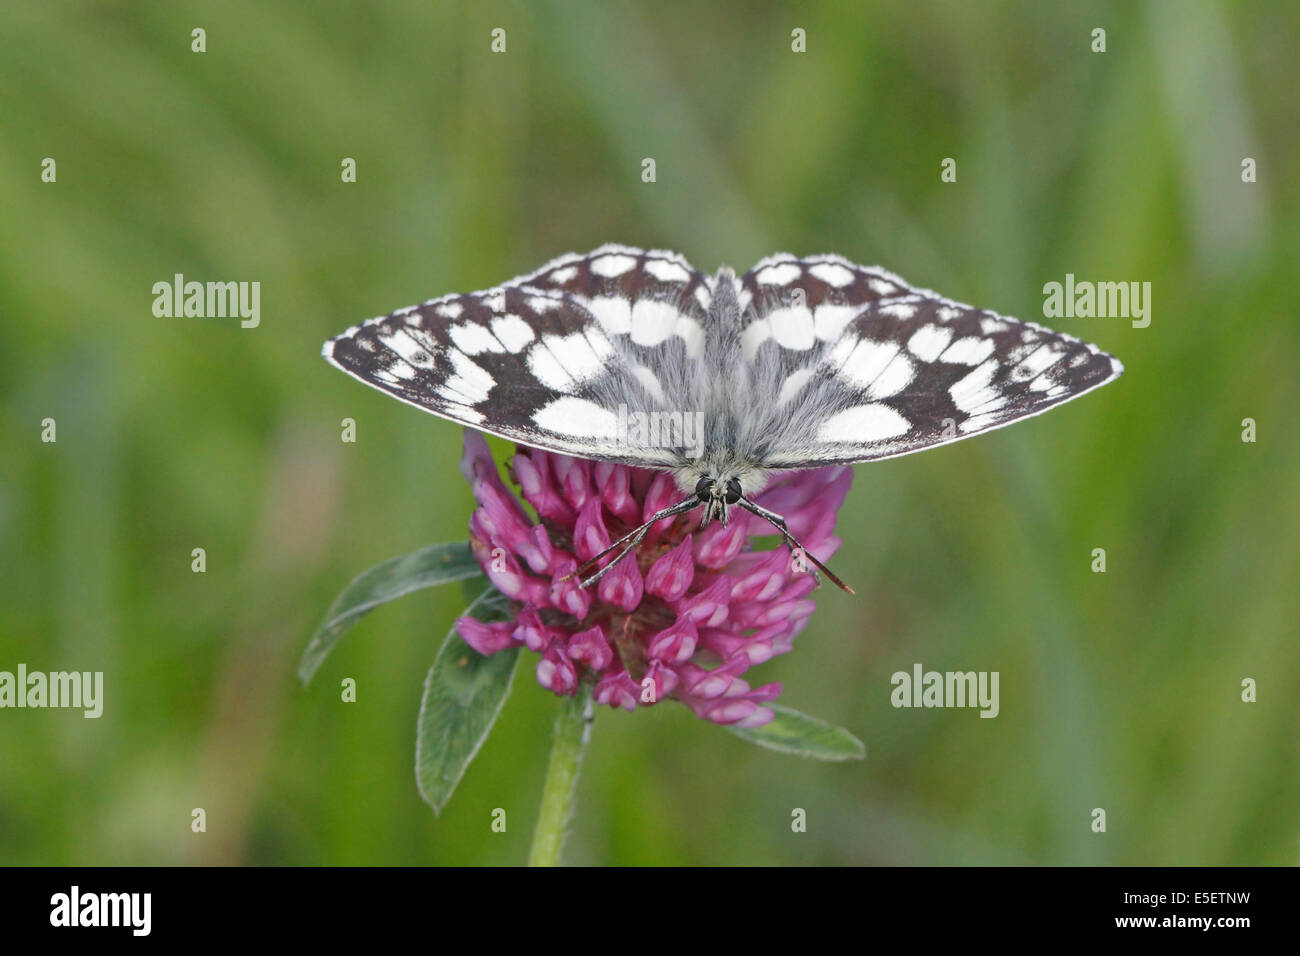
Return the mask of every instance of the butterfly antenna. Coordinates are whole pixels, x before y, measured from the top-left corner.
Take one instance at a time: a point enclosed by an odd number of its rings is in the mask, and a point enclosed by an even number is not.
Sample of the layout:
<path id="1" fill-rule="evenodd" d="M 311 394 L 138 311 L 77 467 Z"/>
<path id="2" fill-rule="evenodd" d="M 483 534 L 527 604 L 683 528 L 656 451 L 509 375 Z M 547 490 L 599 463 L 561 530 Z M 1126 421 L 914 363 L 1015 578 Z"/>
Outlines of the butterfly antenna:
<path id="1" fill-rule="evenodd" d="M 742 497 L 736 502 L 744 509 L 771 523 L 781 534 L 793 551 L 805 556 L 837 586 L 844 591 L 850 594 L 855 594 L 854 590 L 843 582 L 813 554 L 802 546 L 789 532 L 786 520 L 781 516 L 765 509 Z"/>
<path id="2" fill-rule="evenodd" d="M 663 519 L 687 512 L 705 503 L 694 495 L 653 515 L 640 526 L 627 534 L 596 555 L 581 564 L 573 571 L 558 580 L 566 581 L 580 575 L 607 555 L 622 546 L 622 549 L 614 559 L 590 578 L 580 581 L 579 586 L 584 589 L 593 585 L 637 547 L 654 524 Z"/>

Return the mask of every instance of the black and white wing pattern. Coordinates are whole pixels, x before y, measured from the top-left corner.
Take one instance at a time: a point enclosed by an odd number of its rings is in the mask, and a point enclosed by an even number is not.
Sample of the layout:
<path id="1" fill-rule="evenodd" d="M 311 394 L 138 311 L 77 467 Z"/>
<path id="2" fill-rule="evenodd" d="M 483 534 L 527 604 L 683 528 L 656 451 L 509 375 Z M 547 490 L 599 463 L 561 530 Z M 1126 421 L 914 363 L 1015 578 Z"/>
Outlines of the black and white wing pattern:
<path id="1" fill-rule="evenodd" d="M 369 385 L 434 414 L 525 444 L 574 456 L 677 470 L 688 486 L 693 468 L 711 472 L 802 468 L 887 458 L 942 445 L 1028 418 L 1113 380 L 1123 371 L 1119 361 L 1074 337 L 955 302 L 912 286 L 890 272 L 829 255 L 804 258 L 783 254 L 766 258 L 739 279 L 728 268 L 706 278 L 676 253 L 607 245 L 586 254 L 562 256 L 537 271 L 482 292 L 449 295 L 367 321 L 326 342 L 322 353 L 334 365 Z M 657 412 L 702 418 L 703 453 L 628 441 L 628 416 Z"/>
<path id="2" fill-rule="evenodd" d="M 756 457 L 763 468 L 796 468 L 884 459 L 942 445 L 1034 416 L 1116 379 L 1124 369 L 1117 359 L 1072 336 L 952 301 L 927 290 L 916 289 L 884 269 L 860 266 L 834 255 L 801 258 L 783 254 L 764 259 L 737 281 L 742 312 L 742 346 L 758 390 L 773 394 L 777 406 L 769 416 L 769 436 Z"/>
<path id="3" fill-rule="evenodd" d="M 638 409 L 659 407 L 666 399 L 658 368 L 681 369 L 698 360 L 704 347 L 704 323 L 710 296 L 709 281 L 675 253 L 606 245 L 589 253 L 566 255 L 533 272 L 483 292 L 449 295 L 369 320 L 324 343 L 323 355 L 332 364 L 370 386 L 436 415 L 527 445 L 577 456 L 654 467 L 679 466 L 681 457 L 671 449 L 629 446 L 622 438 L 619 404 Z"/>

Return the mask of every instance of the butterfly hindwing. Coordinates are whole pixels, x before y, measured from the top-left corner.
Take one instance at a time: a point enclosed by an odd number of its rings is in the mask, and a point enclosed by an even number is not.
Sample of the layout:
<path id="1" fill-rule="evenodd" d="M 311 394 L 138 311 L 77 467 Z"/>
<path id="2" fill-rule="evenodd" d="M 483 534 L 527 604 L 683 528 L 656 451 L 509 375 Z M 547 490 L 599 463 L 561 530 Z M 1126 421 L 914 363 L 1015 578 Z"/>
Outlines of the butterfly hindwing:
<path id="1" fill-rule="evenodd" d="M 801 258 L 785 253 L 779 253 L 762 260 L 740 278 L 740 304 L 743 309 L 753 309 L 746 317 L 747 325 L 770 317 L 780 307 L 801 307 L 809 310 L 823 340 L 834 338 L 829 329 L 842 326 L 847 320 L 872 302 L 912 292 L 904 280 L 882 268 L 862 266 L 836 255 L 823 255 Z"/>
<path id="2" fill-rule="evenodd" d="M 663 302 L 671 305 L 682 315 L 702 320 L 709 301 L 709 280 L 692 267 L 684 257 L 670 251 L 641 249 L 613 244 L 608 244 L 585 254 L 571 254 L 557 258 L 533 273 L 518 277 L 505 284 L 570 295 L 589 306 L 590 311 L 599 316 L 602 300 L 613 300 L 609 306 L 616 311 L 608 317 L 607 323 L 622 328 L 628 324 L 617 303 L 627 303 L 630 309 L 640 302 Z"/>

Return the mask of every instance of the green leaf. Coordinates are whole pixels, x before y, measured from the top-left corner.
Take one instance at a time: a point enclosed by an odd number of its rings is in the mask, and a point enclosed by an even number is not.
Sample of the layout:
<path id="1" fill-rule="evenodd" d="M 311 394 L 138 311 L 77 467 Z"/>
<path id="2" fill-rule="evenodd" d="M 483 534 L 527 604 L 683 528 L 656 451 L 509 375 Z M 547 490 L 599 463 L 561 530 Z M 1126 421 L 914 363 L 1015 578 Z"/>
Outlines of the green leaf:
<path id="1" fill-rule="evenodd" d="M 481 575 L 481 571 L 466 542 L 454 542 L 428 546 L 403 557 L 394 559 L 365 571 L 353 580 L 332 604 L 304 652 L 297 671 L 304 684 L 309 682 L 335 644 L 366 613 L 376 607 L 416 590 Z"/>
<path id="2" fill-rule="evenodd" d="M 782 752 L 825 761 L 838 761 L 864 759 L 866 752 L 866 746 L 848 731 L 781 705 L 766 704 L 777 713 L 775 719 L 762 726 L 754 728 L 725 727 L 733 734 L 763 747 Z"/>
<path id="3" fill-rule="evenodd" d="M 416 761 L 417 786 L 423 799 L 438 813 L 444 807 L 493 726 L 511 690 L 519 650 L 516 646 L 484 657 L 463 641 L 453 626 L 427 676 L 417 724 Z M 466 613 L 484 621 L 505 619 L 510 611 L 508 601 L 491 585 L 469 607 Z"/>

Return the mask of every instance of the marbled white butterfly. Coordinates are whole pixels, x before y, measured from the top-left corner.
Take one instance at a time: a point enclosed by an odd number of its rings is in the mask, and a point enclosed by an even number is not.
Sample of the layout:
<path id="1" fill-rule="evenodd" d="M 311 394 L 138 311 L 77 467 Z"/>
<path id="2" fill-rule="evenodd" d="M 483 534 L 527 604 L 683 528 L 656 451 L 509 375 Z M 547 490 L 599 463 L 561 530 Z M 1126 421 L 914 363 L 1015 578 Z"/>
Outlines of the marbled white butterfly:
<path id="1" fill-rule="evenodd" d="M 638 544 L 655 521 L 705 506 L 702 522 L 725 518 L 734 504 L 772 522 L 792 548 L 799 548 L 779 517 L 752 502 L 773 470 L 873 461 L 936 447 L 1033 416 L 1113 380 L 1123 371 L 1119 361 L 1074 337 L 956 302 L 914 287 L 885 269 L 856 265 L 838 256 L 768 256 L 739 278 L 728 267 L 705 277 L 677 253 L 607 244 L 585 255 L 570 254 L 490 290 L 445 296 L 366 321 L 324 344 L 323 354 L 331 363 L 359 380 L 429 412 L 525 445 L 570 455 L 671 471 L 687 498 L 651 518 L 579 569 L 581 573 L 617 548 L 621 553 L 582 585 L 590 585 Z M 683 448 L 680 423 L 700 422 L 699 440 Z M 838 585 L 848 590 L 818 559 L 807 556 Z M 647 422 L 667 423 L 662 432 L 644 427 Z"/>

